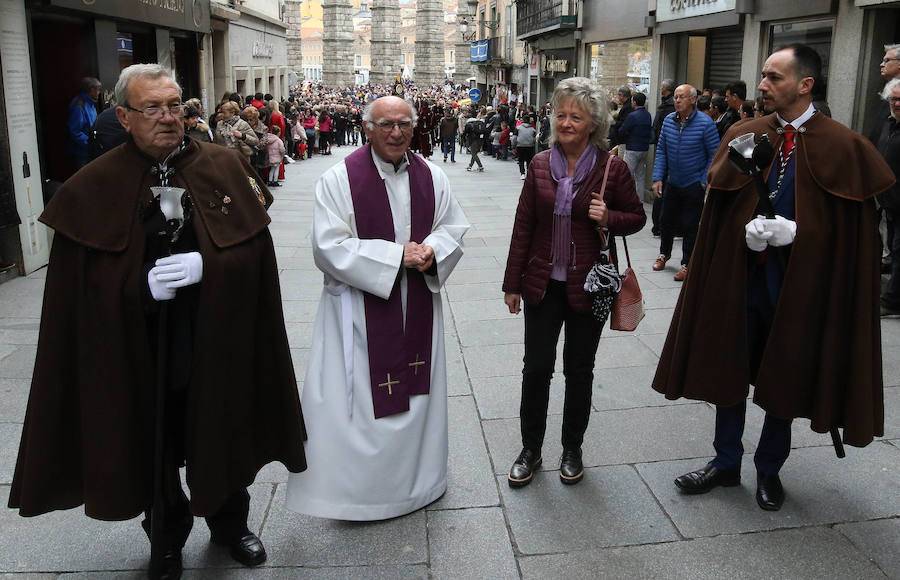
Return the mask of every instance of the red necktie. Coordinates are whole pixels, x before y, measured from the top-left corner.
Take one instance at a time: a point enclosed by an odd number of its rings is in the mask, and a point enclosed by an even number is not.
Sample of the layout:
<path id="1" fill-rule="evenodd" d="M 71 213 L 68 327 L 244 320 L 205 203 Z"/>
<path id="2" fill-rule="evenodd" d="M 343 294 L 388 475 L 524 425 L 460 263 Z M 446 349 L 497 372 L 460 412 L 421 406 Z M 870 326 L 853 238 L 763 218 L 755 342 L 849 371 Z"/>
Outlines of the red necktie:
<path id="1" fill-rule="evenodd" d="M 794 146 L 794 139 L 796 131 L 791 124 L 789 124 L 784 127 L 784 142 L 781 149 L 782 163 L 786 163 L 790 153 Z"/>

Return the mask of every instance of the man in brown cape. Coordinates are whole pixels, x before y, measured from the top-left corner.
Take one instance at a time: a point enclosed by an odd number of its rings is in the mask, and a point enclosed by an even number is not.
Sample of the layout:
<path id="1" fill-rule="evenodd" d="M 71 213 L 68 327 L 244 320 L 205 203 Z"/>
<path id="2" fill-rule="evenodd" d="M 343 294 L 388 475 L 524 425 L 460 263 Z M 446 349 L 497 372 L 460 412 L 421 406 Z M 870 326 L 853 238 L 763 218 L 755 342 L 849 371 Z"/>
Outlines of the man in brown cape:
<path id="1" fill-rule="evenodd" d="M 293 473 L 305 470 L 304 427 L 282 312 L 278 275 L 266 206 L 273 200 L 242 156 L 222 147 L 184 139 L 180 88 L 167 67 L 141 64 L 124 69 L 116 86 L 119 120 L 129 133 L 128 141 L 86 166 L 61 187 L 40 219 L 56 231 L 47 274 L 36 362 L 9 504 L 25 517 L 83 505 L 87 516 L 102 520 L 124 520 L 145 513 L 144 530 L 156 529 L 149 576 L 174 579 L 181 575 L 181 551 L 196 515 L 206 517 L 213 542 L 229 547 L 232 557 L 246 565 L 260 564 L 267 557 L 260 540 L 248 529 L 249 487 L 261 466 L 279 460 Z M 157 364 L 163 355 L 164 417 L 161 469 L 155 470 Z M 164 201 L 154 197 L 153 186 L 183 187 L 182 221 L 171 220 Z M 163 510 L 152 512 L 155 473 L 162 473 Z M 188 502 L 178 476 L 183 464 L 192 499 Z M 158 332 L 164 317 L 168 333 Z"/>
<path id="2" fill-rule="evenodd" d="M 733 126 L 725 136 L 709 171 L 709 188 L 689 277 L 678 301 L 652 387 L 670 399 L 682 397 L 707 401 L 717 406 L 714 447 L 717 456 L 704 467 L 676 478 L 675 485 L 686 494 L 704 493 L 719 485 L 732 486 L 740 484 L 743 428 L 749 384 L 755 385 L 753 401 L 767 412 L 754 460 L 757 471 L 757 504 L 765 510 L 779 510 L 785 497 L 778 473 L 790 453 L 790 421 L 796 417 L 810 418 L 812 430 L 823 433 L 842 426 L 844 443 L 861 447 L 883 434 L 883 396 L 878 302 L 879 284 L 876 218 L 873 196 L 893 184 L 894 176 L 868 141 L 813 108 L 812 89 L 822 70 L 819 56 L 807 45 L 791 45 L 773 53 L 764 64 L 759 90 L 771 115 Z M 728 143 L 746 133 L 768 136 L 777 154 L 770 168 L 763 168 L 776 218 L 753 217 L 763 213 L 755 183 L 728 162 Z"/>

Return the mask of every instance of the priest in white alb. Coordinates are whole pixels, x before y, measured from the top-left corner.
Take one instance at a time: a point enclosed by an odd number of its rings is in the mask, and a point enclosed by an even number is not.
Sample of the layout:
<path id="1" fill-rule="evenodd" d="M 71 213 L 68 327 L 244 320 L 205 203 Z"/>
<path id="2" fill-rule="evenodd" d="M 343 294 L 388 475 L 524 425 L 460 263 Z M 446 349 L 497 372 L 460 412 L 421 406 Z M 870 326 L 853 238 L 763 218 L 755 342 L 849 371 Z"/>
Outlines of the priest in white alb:
<path id="1" fill-rule="evenodd" d="M 289 477 L 286 502 L 289 509 L 323 518 L 363 521 L 387 519 L 410 513 L 438 499 L 446 491 L 448 447 L 447 383 L 441 289 L 464 252 L 462 239 L 470 224 L 454 199 L 445 172 L 408 149 L 417 117 L 414 108 L 398 97 L 382 97 L 368 106 L 362 118 L 369 143 L 323 174 L 317 184 L 312 239 L 315 263 L 324 274 L 324 288 L 316 317 L 307 373 L 301 397 L 308 435 L 306 450 L 308 471 Z"/>

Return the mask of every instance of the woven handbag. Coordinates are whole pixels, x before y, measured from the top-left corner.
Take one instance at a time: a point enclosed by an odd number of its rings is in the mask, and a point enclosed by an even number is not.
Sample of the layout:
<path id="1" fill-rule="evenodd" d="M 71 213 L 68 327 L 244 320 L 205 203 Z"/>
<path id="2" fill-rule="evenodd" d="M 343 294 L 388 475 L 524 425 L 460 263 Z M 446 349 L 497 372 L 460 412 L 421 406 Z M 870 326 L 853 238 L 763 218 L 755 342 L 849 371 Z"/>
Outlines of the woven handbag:
<path id="1" fill-rule="evenodd" d="M 610 317 L 610 329 L 624 331 L 634 331 L 645 315 L 644 302 L 636 275 L 631 266 L 626 240 L 623 235 L 622 239 L 625 250 L 628 267 L 622 275 L 622 288 L 615 296 Z"/>

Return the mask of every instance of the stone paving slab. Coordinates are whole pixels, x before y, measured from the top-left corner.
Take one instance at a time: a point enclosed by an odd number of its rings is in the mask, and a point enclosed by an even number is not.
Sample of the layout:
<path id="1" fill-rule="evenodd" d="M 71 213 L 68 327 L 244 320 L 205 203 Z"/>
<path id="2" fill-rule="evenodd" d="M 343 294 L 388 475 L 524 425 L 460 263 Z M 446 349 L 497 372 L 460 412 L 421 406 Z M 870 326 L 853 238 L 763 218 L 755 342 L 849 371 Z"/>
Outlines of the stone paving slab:
<path id="1" fill-rule="evenodd" d="M 272 501 L 261 537 L 269 552 L 268 566 L 277 567 L 300 566 L 350 566 L 418 564 L 427 562 L 426 529 L 425 511 L 421 510 L 400 518 L 376 522 L 348 522 L 322 519 L 295 513 L 284 507 L 285 485 L 279 485 Z"/>
<path id="2" fill-rule="evenodd" d="M 40 318 L 22 318 L 0 318 L 0 343 L 7 345 L 36 345 L 37 343 Z"/>
<path id="3" fill-rule="evenodd" d="M 499 289 L 504 273 L 502 269 L 498 268 L 492 268 L 488 269 L 477 269 L 454 272 L 447 281 L 447 285 L 451 285 L 483 283 L 494 284 Z"/>
<path id="4" fill-rule="evenodd" d="M 2 405 L 0 405 L 0 423 L 22 423 L 25 414 L 30 388 L 30 380 L 26 379 L 0 379 L 0 400 L 2 400 Z"/>
<path id="5" fill-rule="evenodd" d="M 12 352 L 0 360 L 0 378 L 23 379 L 31 379 L 33 371 L 36 352 L 36 346 L 26 345 L 15 346 Z"/>
<path id="6" fill-rule="evenodd" d="M 464 358 L 457 340 L 445 340 L 445 354 L 447 358 L 447 383 L 448 396 L 471 395 L 471 389 L 468 376 L 466 370 Z"/>
<path id="7" fill-rule="evenodd" d="M 598 369 L 656 365 L 658 357 L 636 336 L 617 336 L 615 337 L 601 337 L 595 365 L 595 374 L 598 374 Z"/>
<path id="8" fill-rule="evenodd" d="M 283 300 L 282 303 L 285 322 L 314 322 L 319 303 L 318 297 L 314 300 Z"/>
<path id="9" fill-rule="evenodd" d="M 431 577 L 435 579 L 470 580 L 519 578 L 519 574 L 512 548 L 508 540 L 506 525 L 502 511 L 496 508 L 428 512 L 429 541 L 431 562 Z"/>
<path id="10" fill-rule="evenodd" d="M 21 438 L 22 423 L 0 423 L 0 484 L 10 484 L 12 481 Z"/>
<path id="11" fill-rule="evenodd" d="M 28 276 L 12 279 L 0 285 L 0 318 L 9 318 L 39 316 L 43 299 L 44 279 L 39 277 L 32 277 Z"/>
<path id="12" fill-rule="evenodd" d="M 296 381 L 301 382 L 305 380 L 307 365 L 309 354 L 309 349 L 290 348 Z"/>
<path id="13" fill-rule="evenodd" d="M 838 460 L 830 447 L 797 449 L 793 451 L 781 472 L 781 478 L 786 491 L 786 502 L 779 512 L 767 512 L 758 508 L 754 498 L 756 478 L 752 455 L 745 455 L 742 472 L 742 486 L 730 488 L 717 488 L 706 494 L 690 496 L 678 493 L 672 481 L 679 475 L 702 466 L 706 460 L 668 461 L 637 465 L 638 470 L 681 533 L 688 538 L 760 531 L 781 528 L 859 521 L 900 515 L 900 471 L 896 467 L 900 462 L 900 449 L 881 442 L 876 442 L 864 449 L 847 448 L 847 458 Z"/>
<path id="14" fill-rule="evenodd" d="M 515 316 L 509 313 L 508 308 L 503 301 L 503 295 L 500 289 L 500 285 L 496 284 L 495 291 L 493 299 L 485 300 L 473 300 L 457 301 L 452 304 L 453 315 L 456 320 L 466 322 L 504 320 L 515 318 Z"/>
<path id="15" fill-rule="evenodd" d="M 887 519 L 838 525 L 834 527 L 848 538 L 859 549 L 878 565 L 885 574 L 892 578 L 900 578 L 900 550 L 896 549 L 900 546 L 900 518 Z"/>
<path id="16" fill-rule="evenodd" d="M 696 403 L 688 399 L 669 400 L 652 389 L 650 385 L 656 370 L 655 364 L 642 366 L 599 369 L 595 371 L 592 400 L 592 406 L 596 411 L 620 409 L 690 404 Z"/>
<path id="17" fill-rule="evenodd" d="M 490 345 L 470 347 L 463 347 L 463 353 L 465 357 L 469 376 L 472 379 L 500 376 L 507 376 L 521 373 L 524 350 L 524 344 L 520 341 L 519 343 L 502 345 Z"/>
<path id="18" fill-rule="evenodd" d="M 463 318 L 458 318 L 457 326 L 461 342 L 464 347 L 510 344 L 524 341 L 524 319 L 522 315 L 516 316 L 510 315 L 506 310 L 505 318 L 492 320 L 467 320 Z M 484 303 L 484 310 L 493 310 L 497 303 L 490 301 L 478 301 L 471 304 Z M 501 303 L 503 309 L 507 307 Z"/>
<path id="19" fill-rule="evenodd" d="M 447 286 L 447 292 L 453 305 L 458 301 L 481 300 L 498 300 L 502 306 L 503 302 L 503 294 L 499 284 L 485 283 L 473 283 L 469 284 L 456 284 Z"/>
<path id="20" fill-rule="evenodd" d="M 521 399 L 521 389 L 522 377 L 521 373 L 516 375 L 478 379 L 472 380 L 472 386 L 478 406 L 479 413 L 482 419 L 518 418 Z M 561 373 L 556 373 L 551 381 L 548 414 L 559 414 L 563 413 L 564 391 L 564 379 Z"/>
<path id="21" fill-rule="evenodd" d="M 884 318 L 886 319 L 881 319 L 881 328 L 882 346 L 900 346 L 900 319 Z"/>
<path id="22" fill-rule="evenodd" d="M 508 487 L 505 475 L 497 477 L 513 538 L 521 555 L 541 554 L 616 546 L 672 541 L 678 539 L 676 530 L 633 468 L 629 466 L 613 466 L 600 468 L 586 468 L 584 479 L 577 485 L 563 485 L 555 472 L 539 472 L 527 487 L 515 489 Z"/>
<path id="23" fill-rule="evenodd" d="M 391 566 L 314 567 L 301 567 L 279 568 L 264 567 L 251 569 L 221 570 L 198 570 L 186 571 L 183 577 L 186 580 L 242 580 L 246 579 L 259 580 L 354 580 L 358 579 L 371 580 L 408 580 L 428 578 L 428 568 L 423 565 Z"/>
<path id="24" fill-rule="evenodd" d="M 426 508 L 430 510 L 440 510 L 499 505 L 499 497 L 491 470 L 491 466 L 472 396 L 448 398 L 449 439 L 448 488 L 444 496 Z"/>
<path id="25" fill-rule="evenodd" d="M 885 428 L 884 439 L 900 440 L 900 387 L 892 387 L 884 389 L 885 419 Z"/>
<path id="26" fill-rule="evenodd" d="M 664 578 L 674 580 L 718 580 L 724 578 L 787 578 L 799 580 L 820 580 L 824 578 L 884 578 L 883 574 L 858 550 L 836 531 L 822 527 L 727 536 L 644 546 L 588 550 L 545 556 L 524 557 L 520 559 L 523 579 L 531 579 L 583 577 L 588 570 L 591 578 Z"/>
<path id="27" fill-rule="evenodd" d="M 308 348 L 311 346 L 313 330 L 313 323 L 309 322 L 289 322 L 285 324 L 289 343 L 292 348 Z"/>
<path id="28" fill-rule="evenodd" d="M 900 346 L 882 347 L 883 359 L 883 380 L 885 386 L 900 386 Z"/>
<path id="29" fill-rule="evenodd" d="M 664 347 L 667 334 L 663 333 L 659 334 L 644 334 L 637 337 L 643 345 L 651 351 L 657 358 L 661 356 L 661 353 Z"/>

